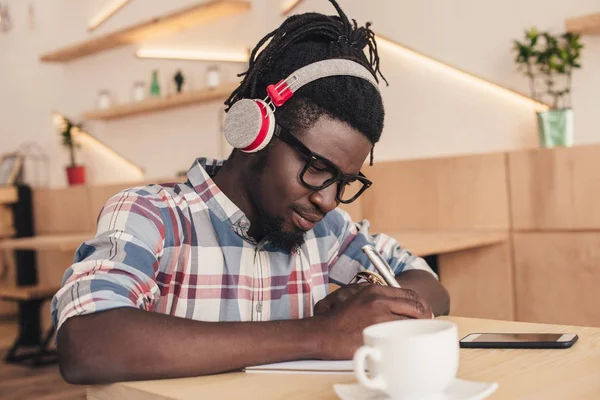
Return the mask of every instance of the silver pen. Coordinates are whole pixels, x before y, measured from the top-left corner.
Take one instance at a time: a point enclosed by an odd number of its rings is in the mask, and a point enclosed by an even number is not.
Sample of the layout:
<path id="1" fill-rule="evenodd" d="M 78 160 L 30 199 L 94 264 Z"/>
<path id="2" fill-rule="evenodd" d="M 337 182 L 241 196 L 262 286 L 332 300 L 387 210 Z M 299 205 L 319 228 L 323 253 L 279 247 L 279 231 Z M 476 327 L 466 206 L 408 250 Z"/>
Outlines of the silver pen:
<path id="1" fill-rule="evenodd" d="M 373 246 L 369 245 L 364 245 L 361 249 L 367 256 L 375 268 L 389 286 L 398 288 L 402 288 L 401 287 L 394 277 L 393 270 L 386 261 Z"/>
<path id="2" fill-rule="evenodd" d="M 401 287 L 395 278 L 392 269 L 384 258 L 377 252 L 373 246 L 369 245 L 364 245 L 361 249 L 368 257 L 371 262 L 389 286 L 400 288 Z M 431 314 L 431 318 L 434 319 L 435 315 L 432 310 Z"/>

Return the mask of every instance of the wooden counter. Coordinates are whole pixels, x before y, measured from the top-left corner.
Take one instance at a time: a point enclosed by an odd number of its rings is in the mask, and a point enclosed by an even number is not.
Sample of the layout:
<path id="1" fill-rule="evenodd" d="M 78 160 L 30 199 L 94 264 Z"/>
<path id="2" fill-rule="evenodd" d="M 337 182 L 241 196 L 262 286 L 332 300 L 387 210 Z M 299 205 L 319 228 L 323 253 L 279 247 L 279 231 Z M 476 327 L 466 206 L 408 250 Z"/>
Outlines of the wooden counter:
<path id="1" fill-rule="evenodd" d="M 45 235 L 14 239 L 8 239 L 0 242 L 0 250 L 45 250 L 68 251 L 75 251 L 80 244 L 96 235 L 93 233 L 75 233 L 73 234 L 67 234 Z"/>
<path id="2" fill-rule="evenodd" d="M 494 232 L 474 232 L 414 232 L 386 233 L 390 236 L 398 240 L 402 247 L 408 249 L 414 254 L 422 257 L 432 255 L 437 255 L 471 249 L 503 243 L 509 241 L 508 232 Z"/>

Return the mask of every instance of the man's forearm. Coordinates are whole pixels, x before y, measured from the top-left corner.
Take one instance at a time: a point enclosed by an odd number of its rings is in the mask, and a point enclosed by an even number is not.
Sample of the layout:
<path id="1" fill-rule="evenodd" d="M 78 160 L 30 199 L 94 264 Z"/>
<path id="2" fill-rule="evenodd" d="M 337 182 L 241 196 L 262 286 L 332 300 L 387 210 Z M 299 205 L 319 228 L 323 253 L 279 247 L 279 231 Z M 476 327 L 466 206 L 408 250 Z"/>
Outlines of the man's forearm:
<path id="1" fill-rule="evenodd" d="M 420 270 L 410 270 L 401 273 L 396 278 L 400 285 L 404 288 L 410 289 L 418 293 L 430 306 L 435 316 L 442 315 L 448 315 L 450 307 L 450 301 L 448 293 L 446 290 L 438 280 L 428 272 Z"/>
<path id="2" fill-rule="evenodd" d="M 236 322 L 202 322 L 129 308 L 123 308 L 90 315 L 70 318 L 59 330 L 57 339 L 61 371 L 67 381 L 80 384 L 94 384 L 118 381 L 172 378 L 216 373 L 239 369 L 251 365 L 298 359 L 320 358 L 317 324 L 313 318 L 298 320 L 244 323 Z"/>

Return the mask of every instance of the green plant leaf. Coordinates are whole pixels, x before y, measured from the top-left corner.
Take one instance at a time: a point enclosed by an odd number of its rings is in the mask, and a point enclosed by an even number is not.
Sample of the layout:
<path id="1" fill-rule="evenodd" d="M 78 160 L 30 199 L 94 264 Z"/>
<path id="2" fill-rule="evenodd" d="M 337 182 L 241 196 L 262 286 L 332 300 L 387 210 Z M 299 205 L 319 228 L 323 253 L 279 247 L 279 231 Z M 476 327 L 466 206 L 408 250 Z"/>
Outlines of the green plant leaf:
<path id="1" fill-rule="evenodd" d="M 525 33 L 526 38 L 530 39 L 537 39 L 538 35 L 539 37 L 539 32 L 534 26 L 527 31 Z"/>

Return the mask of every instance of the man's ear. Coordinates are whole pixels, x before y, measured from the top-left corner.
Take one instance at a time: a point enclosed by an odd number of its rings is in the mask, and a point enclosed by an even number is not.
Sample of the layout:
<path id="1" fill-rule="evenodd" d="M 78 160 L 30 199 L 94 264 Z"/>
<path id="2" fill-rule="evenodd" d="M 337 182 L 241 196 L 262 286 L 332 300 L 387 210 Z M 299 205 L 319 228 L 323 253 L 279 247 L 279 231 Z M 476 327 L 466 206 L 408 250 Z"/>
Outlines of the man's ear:
<path id="1" fill-rule="evenodd" d="M 249 153 L 238 151 L 235 155 L 232 161 L 232 166 L 244 172 L 251 172 L 251 174 L 258 174 L 262 173 L 264 169 L 267 165 L 269 157 L 273 143 L 271 142 L 264 148 L 257 152 Z"/>

